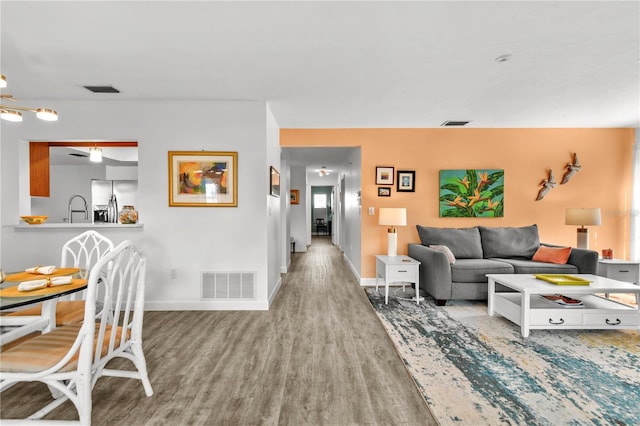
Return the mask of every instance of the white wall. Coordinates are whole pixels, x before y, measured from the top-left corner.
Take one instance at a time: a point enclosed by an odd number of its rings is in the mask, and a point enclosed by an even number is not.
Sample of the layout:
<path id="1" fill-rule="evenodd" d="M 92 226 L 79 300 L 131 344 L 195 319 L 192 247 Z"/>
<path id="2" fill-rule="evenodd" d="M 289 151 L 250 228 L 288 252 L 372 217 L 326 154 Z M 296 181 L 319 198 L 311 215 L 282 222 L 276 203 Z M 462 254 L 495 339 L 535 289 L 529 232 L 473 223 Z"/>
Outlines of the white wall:
<path id="1" fill-rule="evenodd" d="M 275 197 L 268 195 L 270 191 L 270 181 L 267 179 L 266 185 L 262 187 L 268 203 L 266 215 L 268 224 L 267 232 L 268 274 L 268 287 L 266 297 L 271 301 L 280 284 L 281 258 L 281 207 L 282 201 L 288 197 L 288 188 L 284 178 L 287 174 L 282 171 L 280 165 L 279 128 L 271 111 L 267 104 L 265 113 L 266 129 L 266 155 L 267 163 L 263 169 L 263 175 L 269 176 L 269 166 L 273 166 L 281 173 L 280 184 L 280 197 Z"/>
<path id="2" fill-rule="evenodd" d="M 296 243 L 295 248 L 296 252 L 306 252 L 308 243 L 310 245 L 310 236 L 307 236 L 307 213 L 308 207 L 306 166 L 290 166 L 290 185 L 291 189 L 297 189 L 300 191 L 299 204 L 295 205 L 291 205 L 290 210 L 289 219 L 291 236 L 295 239 Z"/>
<path id="3" fill-rule="evenodd" d="M 50 190 L 50 197 L 31 197 L 31 214 L 36 215 L 49 215 L 47 222 L 61 223 L 68 217 L 68 204 L 69 200 L 73 195 L 78 194 L 84 197 L 88 205 L 89 217 L 86 221 L 82 213 L 73 213 L 73 223 L 88 222 L 92 222 L 93 218 L 92 205 L 91 179 L 105 179 L 105 167 L 88 166 L 50 166 L 50 180 L 52 184 Z M 83 201 L 78 198 L 73 200 L 73 208 L 76 210 L 83 208 Z"/>
<path id="4" fill-rule="evenodd" d="M 58 102 L 44 101 L 60 112 L 59 122 L 44 122 L 27 115 L 22 123 L 1 122 L 1 145 L 0 217 L 2 225 L 0 247 L 1 263 L 4 270 L 19 270 L 37 263 L 59 262 L 59 249 L 64 241 L 79 232 L 72 230 L 14 230 L 19 218 L 18 200 L 26 195 L 19 193 L 18 176 L 26 174 L 19 160 L 29 140 L 137 140 L 139 152 L 138 176 L 139 184 L 138 209 L 145 222 L 142 229 L 104 231 L 117 242 L 132 238 L 148 257 L 147 307 L 157 309 L 267 309 L 269 289 L 275 289 L 278 279 L 279 262 L 270 254 L 276 244 L 267 241 L 277 235 L 280 207 L 268 203 L 268 165 L 278 165 L 277 125 L 264 102 Z M 168 207 L 168 180 L 167 153 L 172 150 L 238 151 L 238 208 Z M 200 271 L 255 272 L 257 277 L 257 300 L 253 302 L 200 302 Z M 172 269 L 176 271 L 176 278 L 171 278 Z"/>
<path id="5" fill-rule="evenodd" d="M 361 150 L 358 148 L 351 148 L 349 155 L 349 162 L 352 166 L 345 174 L 345 219 L 344 228 L 345 234 L 345 243 L 343 249 L 346 258 L 357 278 L 361 279 L 361 206 L 358 199 L 358 194 L 361 190 Z"/>

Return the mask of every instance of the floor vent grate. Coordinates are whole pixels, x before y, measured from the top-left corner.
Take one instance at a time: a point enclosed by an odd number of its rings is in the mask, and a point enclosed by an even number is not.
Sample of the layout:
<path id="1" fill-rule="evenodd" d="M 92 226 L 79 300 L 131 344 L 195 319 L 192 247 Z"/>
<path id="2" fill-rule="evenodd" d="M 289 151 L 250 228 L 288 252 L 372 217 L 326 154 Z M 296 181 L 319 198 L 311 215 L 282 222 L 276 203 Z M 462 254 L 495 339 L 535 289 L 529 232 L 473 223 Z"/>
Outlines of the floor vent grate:
<path id="1" fill-rule="evenodd" d="M 256 276 L 256 272 L 202 272 L 202 300 L 255 300 L 256 296 L 255 286 Z"/>

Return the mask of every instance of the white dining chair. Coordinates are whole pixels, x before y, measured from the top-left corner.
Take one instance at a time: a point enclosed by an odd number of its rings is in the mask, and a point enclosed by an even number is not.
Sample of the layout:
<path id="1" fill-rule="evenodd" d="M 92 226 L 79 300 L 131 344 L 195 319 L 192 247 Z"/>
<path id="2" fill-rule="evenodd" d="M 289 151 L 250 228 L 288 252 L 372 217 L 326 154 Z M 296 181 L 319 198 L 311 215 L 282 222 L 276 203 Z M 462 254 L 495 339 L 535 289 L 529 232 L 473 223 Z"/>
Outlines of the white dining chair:
<path id="1" fill-rule="evenodd" d="M 93 230 L 88 230 L 68 240 L 62 247 L 60 267 L 65 268 L 71 267 L 80 268 L 86 275 L 93 265 L 111 250 L 115 247 L 111 240 L 99 233 Z M 60 299 L 56 305 L 56 326 L 64 325 L 82 321 L 84 314 L 84 301 L 82 300 L 85 292 L 77 292 L 65 299 Z M 38 305 L 33 307 L 10 313 L 9 316 L 16 316 L 41 315 L 41 310 L 42 306 Z"/>
<path id="2" fill-rule="evenodd" d="M 135 249 L 131 241 L 124 241 L 95 264 L 89 275 L 83 322 L 65 325 L 21 343 L 0 354 L 0 392 L 7 391 L 14 383 L 40 381 L 55 389 L 62 395 L 29 417 L 25 421 L 40 420 L 69 399 L 78 411 L 78 420 L 73 422 L 83 425 L 91 425 L 92 390 L 97 381 L 104 376 L 134 378 L 141 381 L 146 395 L 151 396 L 153 392 L 148 376 L 142 345 L 142 331 L 144 308 L 146 261 Z M 134 364 L 136 370 L 123 370 L 104 366 L 114 358 L 126 358 Z M 97 305 L 105 308 L 96 310 Z M 0 423 L 4 424 L 6 420 L 2 419 Z"/>

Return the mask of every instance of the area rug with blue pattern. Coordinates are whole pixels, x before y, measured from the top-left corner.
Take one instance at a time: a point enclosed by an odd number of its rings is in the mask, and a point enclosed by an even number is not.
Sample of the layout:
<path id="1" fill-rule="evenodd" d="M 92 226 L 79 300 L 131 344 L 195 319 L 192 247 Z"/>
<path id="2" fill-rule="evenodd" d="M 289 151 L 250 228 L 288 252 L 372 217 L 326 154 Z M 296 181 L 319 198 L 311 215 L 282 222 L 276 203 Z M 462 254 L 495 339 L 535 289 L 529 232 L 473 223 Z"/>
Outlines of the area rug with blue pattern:
<path id="1" fill-rule="evenodd" d="M 442 425 L 640 425 L 640 334 L 634 330 L 532 330 L 528 338 L 521 337 L 520 327 L 498 315 L 488 317 L 486 302 L 449 301 L 445 307 L 437 307 L 429 297 L 418 305 L 413 301 L 390 297 L 388 304 L 384 305 L 384 295 L 373 289 L 365 289 L 369 300 L 431 410 Z"/>

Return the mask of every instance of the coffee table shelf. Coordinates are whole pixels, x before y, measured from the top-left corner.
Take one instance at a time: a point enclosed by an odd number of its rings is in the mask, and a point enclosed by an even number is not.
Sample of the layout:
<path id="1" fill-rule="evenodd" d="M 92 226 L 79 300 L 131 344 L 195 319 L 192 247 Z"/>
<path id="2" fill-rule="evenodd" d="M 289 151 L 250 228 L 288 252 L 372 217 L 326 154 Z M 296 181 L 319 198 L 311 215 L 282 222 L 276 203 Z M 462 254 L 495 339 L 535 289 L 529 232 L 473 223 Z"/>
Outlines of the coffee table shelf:
<path id="1" fill-rule="evenodd" d="M 529 329 L 548 329 L 552 328 L 563 329 L 594 329 L 637 328 L 639 324 L 638 311 L 634 308 L 621 303 L 593 295 L 586 295 L 580 298 L 585 306 L 577 307 L 562 307 L 553 302 L 533 295 L 530 302 Z M 496 293 L 494 304 L 494 311 L 520 326 L 521 324 L 521 303 L 522 297 L 521 293 Z"/>
<path id="2" fill-rule="evenodd" d="M 599 295 L 605 293 L 631 293 L 640 294 L 640 287 L 630 284 L 591 275 L 578 275 L 593 281 L 589 286 L 558 286 L 541 281 L 530 275 L 511 275 L 489 274 L 489 283 L 488 312 L 490 316 L 497 313 L 520 326 L 523 337 L 528 337 L 529 329 L 640 329 L 640 308 L 624 304 Z M 565 307 L 540 297 L 544 294 L 561 294 L 582 300 L 584 306 L 576 307 Z M 510 288 L 516 292 L 496 292 L 496 283 Z"/>

